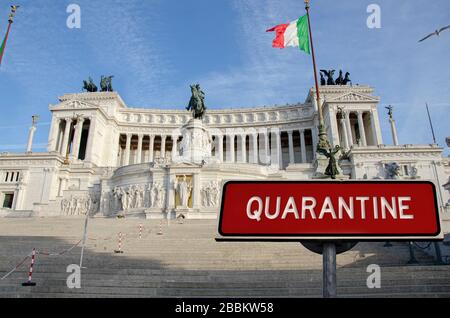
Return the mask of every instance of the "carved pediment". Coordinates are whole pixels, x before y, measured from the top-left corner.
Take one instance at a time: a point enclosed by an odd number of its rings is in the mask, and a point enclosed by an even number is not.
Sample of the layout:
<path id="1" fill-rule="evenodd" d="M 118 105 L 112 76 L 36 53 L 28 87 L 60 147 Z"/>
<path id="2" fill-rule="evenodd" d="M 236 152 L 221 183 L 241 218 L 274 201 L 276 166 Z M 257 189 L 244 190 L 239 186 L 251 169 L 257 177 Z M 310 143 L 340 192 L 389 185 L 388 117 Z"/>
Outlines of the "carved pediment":
<path id="1" fill-rule="evenodd" d="M 90 102 L 75 100 L 68 100 L 56 106 L 59 109 L 82 109 L 97 108 L 100 107 L 96 104 Z"/>
<path id="2" fill-rule="evenodd" d="M 326 101 L 328 102 L 379 102 L 379 98 L 373 97 L 368 95 L 352 92 L 350 92 L 343 95 L 334 98 L 329 100 Z"/>

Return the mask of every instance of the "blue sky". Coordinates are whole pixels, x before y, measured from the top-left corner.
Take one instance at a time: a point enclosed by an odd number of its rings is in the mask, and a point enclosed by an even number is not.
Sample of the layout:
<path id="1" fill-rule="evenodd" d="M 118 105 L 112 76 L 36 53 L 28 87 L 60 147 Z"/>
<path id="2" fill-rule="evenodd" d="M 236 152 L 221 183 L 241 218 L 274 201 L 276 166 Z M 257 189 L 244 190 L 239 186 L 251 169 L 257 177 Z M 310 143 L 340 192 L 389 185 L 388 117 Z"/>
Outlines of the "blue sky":
<path id="1" fill-rule="evenodd" d="M 303 102 L 313 81 L 310 57 L 293 48 L 278 50 L 271 47 L 273 33 L 265 33 L 267 28 L 294 20 L 305 13 L 301 0 L 148 0 L 144 1 L 124 0 L 20 0 L 21 7 L 17 15 L 0 72 L 0 151 L 24 151 L 31 115 L 41 114 L 41 122 L 35 138 L 35 150 L 44 149 L 47 141 L 50 117 L 48 103 L 57 104 L 57 97 L 65 93 L 81 91 L 82 81 L 91 75 L 97 83 L 101 75 L 114 75 L 114 87 L 130 107 L 183 108 L 190 97 L 189 84 L 200 82 L 207 95 L 207 103 L 210 108 L 245 107 Z M 318 67 L 341 69 L 351 72 L 353 83 L 372 85 L 381 99 L 381 107 L 393 104 L 401 143 L 430 143 L 432 139 L 425 110 L 425 102 L 429 103 L 439 144 L 444 146 L 445 137 L 449 136 L 450 100 L 450 31 L 420 44 L 418 39 L 442 26 L 450 24 L 450 1 L 391 0 L 312 0 L 312 18 Z M 369 29 L 365 23 L 369 14 L 365 11 L 371 2 L 381 6 L 381 29 Z M 68 29 L 66 7 L 73 2 L 81 7 L 81 29 Z M 0 0 L 0 33 L 2 38 L 6 29 L 10 1 Z M 384 108 L 380 112 L 385 144 L 391 144 L 389 125 Z"/>

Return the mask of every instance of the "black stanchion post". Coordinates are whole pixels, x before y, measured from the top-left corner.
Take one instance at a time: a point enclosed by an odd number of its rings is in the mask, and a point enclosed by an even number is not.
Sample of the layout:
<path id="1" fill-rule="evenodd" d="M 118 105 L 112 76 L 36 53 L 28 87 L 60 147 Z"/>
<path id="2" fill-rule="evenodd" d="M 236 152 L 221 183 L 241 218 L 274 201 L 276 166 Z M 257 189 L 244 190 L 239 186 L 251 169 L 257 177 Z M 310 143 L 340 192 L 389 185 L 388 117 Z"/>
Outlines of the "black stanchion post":
<path id="1" fill-rule="evenodd" d="M 434 242 L 436 257 L 436 264 L 439 265 L 447 265 L 443 262 L 442 257 L 442 256 L 439 244 L 438 242 Z"/>
<path id="2" fill-rule="evenodd" d="M 337 297 L 337 289 L 336 266 L 336 247 L 335 243 L 331 242 L 325 242 L 323 245 L 323 298 L 333 298 Z"/>
<path id="3" fill-rule="evenodd" d="M 415 257 L 414 251 L 413 248 L 413 242 L 410 241 L 409 243 L 409 247 L 410 259 L 407 263 L 408 264 L 417 264 L 418 262 L 416 258 Z"/>

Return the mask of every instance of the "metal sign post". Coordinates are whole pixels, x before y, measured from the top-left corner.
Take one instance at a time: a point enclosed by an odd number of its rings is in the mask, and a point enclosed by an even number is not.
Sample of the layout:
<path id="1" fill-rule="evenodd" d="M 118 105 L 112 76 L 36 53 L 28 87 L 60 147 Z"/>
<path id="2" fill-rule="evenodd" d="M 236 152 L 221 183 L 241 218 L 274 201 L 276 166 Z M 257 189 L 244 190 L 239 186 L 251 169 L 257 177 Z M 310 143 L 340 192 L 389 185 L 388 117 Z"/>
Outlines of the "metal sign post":
<path id="1" fill-rule="evenodd" d="M 87 231 L 89 215 L 89 210 L 86 214 L 86 216 L 84 228 L 83 239 L 81 252 L 80 259 L 80 269 L 82 269 L 83 260 L 85 245 L 87 237 Z"/>
<path id="2" fill-rule="evenodd" d="M 337 290 L 336 255 L 336 246 L 334 242 L 327 242 L 323 244 L 323 298 L 335 298 L 337 295 Z"/>
<path id="3" fill-rule="evenodd" d="M 228 181 L 223 188 L 218 232 L 220 236 L 215 240 L 221 242 L 299 242 L 310 251 L 323 255 L 323 298 L 337 298 L 337 270 L 336 255 L 350 250 L 360 241 L 416 241 L 426 240 L 437 241 L 444 240 L 439 215 L 435 185 L 431 182 L 422 181 L 249 181 Z"/>

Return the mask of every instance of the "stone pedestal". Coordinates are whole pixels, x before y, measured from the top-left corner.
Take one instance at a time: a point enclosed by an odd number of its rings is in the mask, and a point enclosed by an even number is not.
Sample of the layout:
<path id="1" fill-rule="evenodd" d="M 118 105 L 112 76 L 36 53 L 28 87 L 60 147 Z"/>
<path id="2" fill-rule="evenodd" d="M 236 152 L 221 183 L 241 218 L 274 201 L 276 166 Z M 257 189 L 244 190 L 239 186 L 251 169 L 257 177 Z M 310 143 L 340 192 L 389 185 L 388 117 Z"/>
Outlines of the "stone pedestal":
<path id="1" fill-rule="evenodd" d="M 145 218 L 148 219 L 155 219 L 157 220 L 166 219 L 166 217 L 167 213 L 162 212 L 161 208 L 147 208 L 149 209 L 145 209 Z"/>
<path id="2" fill-rule="evenodd" d="M 175 162 L 179 162 L 200 164 L 209 162 L 211 160 L 212 144 L 212 139 L 202 121 L 198 119 L 191 119 L 188 123 L 181 128 L 183 138 L 180 144 L 180 152 L 179 156 L 175 158 Z"/>
<path id="3" fill-rule="evenodd" d="M 325 179 L 330 177 L 326 175 L 325 176 L 325 172 L 327 167 L 329 163 L 329 159 L 325 157 L 325 156 L 318 153 L 316 154 L 316 158 L 314 162 L 314 168 L 315 172 L 313 176 L 314 179 Z"/>

